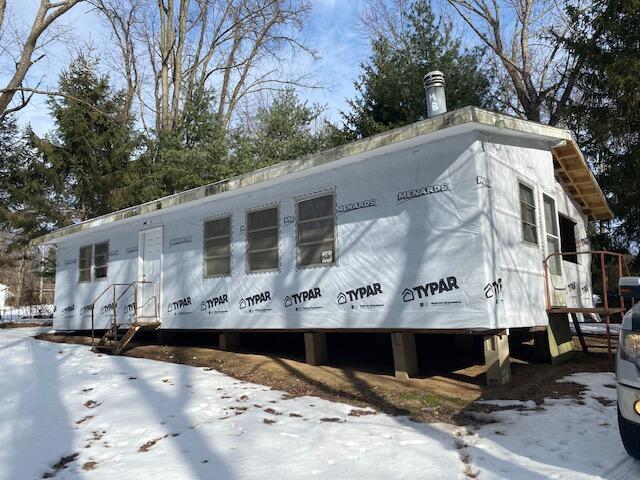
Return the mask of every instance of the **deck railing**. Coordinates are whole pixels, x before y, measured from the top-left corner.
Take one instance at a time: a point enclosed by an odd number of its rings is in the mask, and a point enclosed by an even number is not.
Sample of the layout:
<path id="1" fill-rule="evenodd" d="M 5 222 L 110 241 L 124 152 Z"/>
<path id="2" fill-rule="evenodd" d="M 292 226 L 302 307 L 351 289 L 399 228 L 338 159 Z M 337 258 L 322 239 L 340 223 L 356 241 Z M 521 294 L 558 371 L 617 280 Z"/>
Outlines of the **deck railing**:
<path id="1" fill-rule="evenodd" d="M 629 270 L 623 255 L 619 253 L 602 250 L 589 250 L 591 251 L 571 252 L 557 252 L 549 255 L 543 260 L 547 313 L 563 313 L 567 314 L 588 313 L 593 313 L 605 316 L 606 328 L 607 346 L 609 365 L 613 366 L 610 325 L 610 316 L 618 314 L 623 318 L 625 311 L 623 296 L 619 296 L 619 307 L 609 308 L 609 300 L 608 277 L 606 269 L 606 258 L 613 258 L 616 262 L 618 277 L 622 277 L 625 273 L 629 276 Z M 559 289 L 554 286 L 550 277 L 549 260 L 556 257 L 571 256 L 577 256 L 580 255 L 596 255 L 599 259 L 602 293 L 602 308 L 592 307 L 580 307 L 556 306 L 552 305 L 551 294 L 551 288 L 558 290 L 566 290 L 566 287 Z"/>

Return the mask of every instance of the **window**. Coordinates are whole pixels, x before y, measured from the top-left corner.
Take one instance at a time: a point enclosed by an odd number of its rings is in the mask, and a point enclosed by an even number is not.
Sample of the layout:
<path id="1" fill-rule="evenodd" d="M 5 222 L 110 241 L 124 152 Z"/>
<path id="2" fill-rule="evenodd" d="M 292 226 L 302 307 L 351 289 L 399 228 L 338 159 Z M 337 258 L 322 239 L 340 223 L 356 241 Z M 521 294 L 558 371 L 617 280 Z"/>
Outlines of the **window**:
<path id="1" fill-rule="evenodd" d="M 330 194 L 299 201 L 297 205 L 297 230 L 298 266 L 331 265 L 336 263 L 335 240 L 335 208 L 334 195 Z"/>
<path id="2" fill-rule="evenodd" d="M 231 270 L 231 216 L 207 221 L 204 222 L 204 273 L 205 277 L 225 276 L 230 274 Z"/>
<path id="3" fill-rule="evenodd" d="M 546 237 L 547 255 L 560 252 L 560 242 L 558 234 L 557 218 L 554 199 L 545 195 L 543 199 L 544 207 L 544 213 L 546 233 Z M 548 262 L 549 268 L 552 274 L 557 275 L 561 275 L 561 256 L 557 255 L 550 258 Z"/>
<path id="4" fill-rule="evenodd" d="M 95 279 L 107 278 L 108 257 L 109 251 L 109 242 L 103 242 L 94 246 L 93 262 L 94 264 L 94 273 Z"/>
<path id="5" fill-rule="evenodd" d="M 521 212 L 521 217 L 523 240 L 530 243 L 538 244 L 537 235 L 536 210 L 533 189 L 521 183 L 519 185 L 519 192 Z"/>
<path id="6" fill-rule="evenodd" d="M 278 206 L 248 212 L 247 217 L 247 246 L 248 272 L 256 272 L 277 270 L 279 266 L 279 221 Z"/>
<path id="7" fill-rule="evenodd" d="M 560 237 L 561 241 L 561 252 L 575 252 L 577 249 L 577 243 L 575 235 L 575 231 L 576 223 L 570 219 L 559 214 Z M 578 264 L 578 255 L 564 255 L 562 260 Z"/>
<path id="8" fill-rule="evenodd" d="M 79 282 L 91 282 L 92 252 L 92 245 L 88 245 L 80 248 L 79 253 Z"/>
<path id="9" fill-rule="evenodd" d="M 79 270 L 79 282 L 89 282 L 93 280 L 103 279 L 107 277 L 109 250 L 109 241 L 81 247 L 79 251 L 79 260 L 78 264 Z"/>

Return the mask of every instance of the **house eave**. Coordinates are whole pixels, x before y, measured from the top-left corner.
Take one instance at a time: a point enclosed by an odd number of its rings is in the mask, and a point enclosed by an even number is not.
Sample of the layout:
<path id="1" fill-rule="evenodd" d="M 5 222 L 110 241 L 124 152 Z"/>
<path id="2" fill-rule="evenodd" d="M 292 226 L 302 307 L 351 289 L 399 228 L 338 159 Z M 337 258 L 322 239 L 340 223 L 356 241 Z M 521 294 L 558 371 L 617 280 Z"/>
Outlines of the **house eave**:
<path id="1" fill-rule="evenodd" d="M 244 174 L 154 200 L 59 229 L 34 240 L 33 245 L 51 244 L 64 237 L 123 220 L 179 206 L 187 203 L 274 179 L 394 144 L 455 127 L 473 123 L 479 126 L 510 135 L 525 135 L 547 140 L 574 142 L 569 131 L 493 112 L 476 107 L 469 106 L 409 125 L 327 150 L 304 156 L 300 158 L 266 167 Z"/>

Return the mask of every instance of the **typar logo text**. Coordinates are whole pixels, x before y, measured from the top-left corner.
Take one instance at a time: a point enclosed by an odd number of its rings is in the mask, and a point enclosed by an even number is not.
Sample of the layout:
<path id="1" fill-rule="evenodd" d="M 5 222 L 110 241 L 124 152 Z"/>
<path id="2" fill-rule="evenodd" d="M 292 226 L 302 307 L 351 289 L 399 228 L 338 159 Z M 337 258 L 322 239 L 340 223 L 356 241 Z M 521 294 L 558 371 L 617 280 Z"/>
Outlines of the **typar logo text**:
<path id="1" fill-rule="evenodd" d="M 254 307 L 259 306 L 264 303 L 271 301 L 271 291 L 265 291 L 241 299 L 239 303 L 239 308 L 242 310 L 249 307 Z M 269 308 L 256 308 L 257 311 L 261 311 L 270 310 Z"/>
<path id="2" fill-rule="evenodd" d="M 186 313 L 192 313 L 189 311 L 185 311 L 184 308 L 192 304 L 191 298 L 192 297 L 188 296 L 183 298 L 175 300 L 175 301 L 168 303 L 167 310 L 168 313 L 173 313 L 174 315 Z"/>
<path id="3" fill-rule="evenodd" d="M 337 303 L 340 305 L 363 300 L 382 294 L 382 288 L 380 283 L 373 283 L 368 285 L 359 287 L 339 293 L 337 297 Z M 385 306 L 382 304 L 362 304 L 359 306 L 366 308 L 372 308 Z M 351 308 L 355 308 L 352 304 Z"/>
<path id="4" fill-rule="evenodd" d="M 447 183 L 442 183 L 442 184 L 426 186 L 421 187 L 414 189 L 398 192 L 397 196 L 397 200 L 401 203 L 412 199 L 424 196 L 443 192 L 447 191 L 449 187 Z"/>
<path id="5" fill-rule="evenodd" d="M 125 305 L 123 312 L 125 315 L 132 316 L 134 313 L 136 309 L 136 305 L 135 302 L 131 302 L 131 303 Z"/>
<path id="6" fill-rule="evenodd" d="M 311 289 L 306 290 L 289 295 L 284 298 L 284 306 L 287 307 L 297 306 L 311 300 L 320 298 L 322 296 L 320 287 L 315 287 Z"/>
<path id="7" fill-rule="evenodd" d="M 113 310 L 113 303 L 108 303 L 110 304 L 103 305 L 100 309 L 100 315 L 103 316 L 112 314 Z"/>
<path id="8" fill-rule="evenodd" d="M 226 305 L 228 302 L 228 294 L 223 294 L 218 296 L 207 299 L 201 302 L 200 307 L 200 311 L 206 311 L 210 314 L 215 313 L 224 313 L 228 312 Z"/>
<path id="9" fill-rule="evenodd" d="M 447 292 L 459 289 L 456 277 L 450 276 L 439 280 L 410 288 L 405 288 L 401 295 L 404 302 L 410 302 L 418 299 L 422 299 L 435 296 Z M 449 301 L 445 302 L 431 302 L 432 305 L 453 304 L 462 303 L 459 301 Z M 421 302 L 420 306 L 424 306 L 424 302 Z"/>
<path id="10" fill-rule="evenodd" d="M 63 317 L 67 317 L 71 315 L 75 310 L 75 304 L 67 306 L 63 310 L 62 308 L 62 313 Z"/>
<path id="11" fill-rule="evenodd" d="M 503 279 L 499 278 L 494 281 L 487 284 L 484 288 L 484 294 L 487 299 L 495 299 L 495 304 L 502 303 L 503 299 L 502 298 L 503 287 L 502 280 Z"/>

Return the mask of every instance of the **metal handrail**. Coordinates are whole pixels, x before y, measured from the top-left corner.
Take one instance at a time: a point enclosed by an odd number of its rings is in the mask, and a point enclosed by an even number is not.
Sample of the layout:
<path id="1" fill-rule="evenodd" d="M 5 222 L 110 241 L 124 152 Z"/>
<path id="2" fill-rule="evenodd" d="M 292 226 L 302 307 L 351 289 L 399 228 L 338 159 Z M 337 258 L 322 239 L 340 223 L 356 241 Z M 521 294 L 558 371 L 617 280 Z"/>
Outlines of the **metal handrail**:
<path id="1" fill-rule="evenodd" d="M 92 339 L 91 343 L 92 351 L 95 347 L 95 305 L 100 298 L 111 289 L 113 289 L 113 296 L 112 309 L 113 313 L 112 318 L 112 328 L 114 332 L 114 341 L 117 341 L 117 303 L 129 290 L 132 286 L 140 284 L 153 284 L 156 282 L 141 280 L 137 280 L 130 283 L 113 283 L 108 285 L 95 299 L 91 304 L 91 325 Z M 137 317 L 137 287 L 134 291 L 134 324 Z M 116 287 L 126 287 L 120 295 L 116 298 Z M 156 307 L 155 312 L 157 316 L 158 312 L 157 297 L 155 300 Z"/>
<path id="2" fill-rule="evenodd" d="M 623 254 L 604 250 L 589 250 L 591 251 L 573 252 L 557 252 L 549 255 L 543 260 L 547 311 L 552 309 L 549 285 L 551 281 L 549 277 L 550 273 L 548 262 L 552 257 L 560 256 L 595 255 L 599 255 L 600 259 L 601 279 L 603 294 L 602 298 L 603 302 L 606 327 L 608 358 L 611 367 L 613 364 L 610 325 L 610 313 L 608 299 L 609 294 L 605 264 L 605 255 L 617 258 L 617 268 L 619 277 L 623 277 L 623 266 L 629 276 L 629 269 Z M 620 300 L 620 307 L 619 312 L 622 318 L 624 315 L 624 299 L 621 295 Z M 565 288 L 557 290 L 565 290 Z"/>

